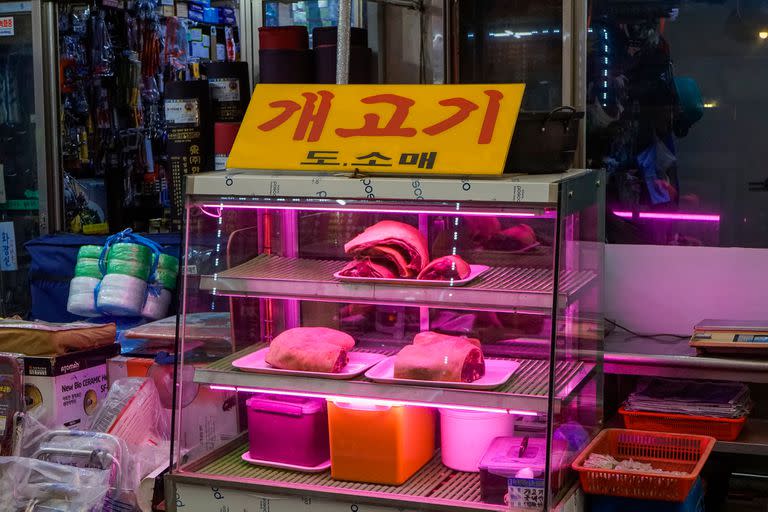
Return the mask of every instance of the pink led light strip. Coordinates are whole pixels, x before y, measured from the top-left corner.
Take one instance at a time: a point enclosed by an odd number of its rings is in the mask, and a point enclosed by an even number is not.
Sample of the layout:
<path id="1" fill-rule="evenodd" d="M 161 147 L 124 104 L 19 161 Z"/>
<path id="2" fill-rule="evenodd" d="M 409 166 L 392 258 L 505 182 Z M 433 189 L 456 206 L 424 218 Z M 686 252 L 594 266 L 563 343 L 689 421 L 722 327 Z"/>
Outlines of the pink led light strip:
<path id="1" fill-rule="evenodd" d="M 418 214 L 445 215 L 474 216 L 512 217 L 523 218 L 545 217 L 552 216 L 547 214 L 539 214 L 531 212 L 483 212 L 454 210 L 431 210 L 411 209 L 389 208 L 336 207 L 331 205 L 325 206 L 312 206 L 298 205 L 294 206 L 274 205 L 238 205 L 216 204 L 203 204 L 202 209 L 208 208 L 217 210 L 228 209 L 283 210 L 322 211 L 336 212 L 377 213 Z M 207 215 L 216 217 L 218 216 L 202 210 Z"/>
<path id="2" fill-rule="evenodd" d="M 646 212 L 637 212 L 637 218 L 642 219 L 667 220 L 672 221 L 678 220 L 683 221 L 714 222 L 719 223 L 721 219 L 720 215 L 712 214 L 700 214 L 678 213 Z M 622 218 L 634 218 L 635 216 L 632 212 L 626 211 L 613 211 L 613 214 Z"/>
<path id="3" fill-rule="evenodd" d="M 537 416 L 537 412 L 520 410 L 486 407 L 464 406 L 426 402 L 379 399 L 372 399 L 315 393 L 312 392 L 282 391 L 235 386 L 210 385 L 211 389 L 222 391 L 236 391 L 243 392 L 316 398 L 320 398 L 343 403 L 366 405 L 399 406 L 409 405 L 416 406 L 423 406 L 454 410 L 461 410 L 483 412 L 494 412 L 525 416 Z"/>

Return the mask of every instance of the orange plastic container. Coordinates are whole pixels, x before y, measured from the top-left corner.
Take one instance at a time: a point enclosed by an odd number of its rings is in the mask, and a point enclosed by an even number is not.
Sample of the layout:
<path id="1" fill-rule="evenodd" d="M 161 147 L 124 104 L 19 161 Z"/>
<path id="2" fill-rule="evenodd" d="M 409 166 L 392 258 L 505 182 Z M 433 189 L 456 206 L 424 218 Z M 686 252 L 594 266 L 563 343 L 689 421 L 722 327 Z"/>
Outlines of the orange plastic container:
<path id="1" fill-rule="evenodd" d="M 430 408 L 402 406 L 388 407 L 376 406 L 364 407 L 329 401 L 328 406 L 332 479 L 391 485 L 401 485 L 433 457 L 435 449 L 435 413 Z"/>
<path id="2" fill-rule="evenodd" d="M 623 407 L 618 410 L 623 418 L 625 428 L 630 429 L 711 436 L 721 441 L 733 441 L 737 439 L 745 424 L 747 416 L 735 419 L 648 412 L 642 411 L 627 411 Z"/>
<path id="3" fill-rule="evenodd" d="M 578 472 L 582 488 L 585 493 L 638 499 L 683 502 L 691 490 L 715 444 L 716 440 L 712 437 L 616 429 L 608 429 L 601 432 L 583 451 L 572 464 L 573 469 Z M 684 472 L 684 475 L 678 475 L 589 468 L 584 467 L 584 463 L 592 453 L 611 455 L 618 460 L 632 459 L 639 462 L 650 463 L 655 469 Z"/>

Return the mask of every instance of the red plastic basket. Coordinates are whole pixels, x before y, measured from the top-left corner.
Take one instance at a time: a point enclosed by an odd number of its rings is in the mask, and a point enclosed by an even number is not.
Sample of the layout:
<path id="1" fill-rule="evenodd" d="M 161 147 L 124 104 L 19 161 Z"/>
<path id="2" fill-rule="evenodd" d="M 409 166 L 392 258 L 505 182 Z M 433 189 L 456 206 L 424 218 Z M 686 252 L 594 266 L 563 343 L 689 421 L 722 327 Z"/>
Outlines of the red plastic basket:
<path id="1" fill-rule="evenodd" d="M 707 436 L 684 435 L 633 430 L 608 429 L 601 432 L 577 458 L 572 465 L 573 469 L 578 472 L 581 485 L 585 493 L 590 494 L 625 497 L 638 499 L 683 502 L 688 495 L 716 442 L 714 438 Z M 588 468 L 584 467 L 584 463 L 592 453 L 611 455 L 618 460 L 633 460 L 652 464 L 655 469 L 685 472 L 680 476 L 664 474 Z"/>
<path id="2" fill-rule="evenodd" d="M 738 438 L 746 422 L 747 416 L 736 419 L 662 413 L 634 411 L 627 411 L 623 407 L 618 410 L 623 418 L 625 428 L 630 429 L 710 436 L 723 441 L 733 441 Z"/>

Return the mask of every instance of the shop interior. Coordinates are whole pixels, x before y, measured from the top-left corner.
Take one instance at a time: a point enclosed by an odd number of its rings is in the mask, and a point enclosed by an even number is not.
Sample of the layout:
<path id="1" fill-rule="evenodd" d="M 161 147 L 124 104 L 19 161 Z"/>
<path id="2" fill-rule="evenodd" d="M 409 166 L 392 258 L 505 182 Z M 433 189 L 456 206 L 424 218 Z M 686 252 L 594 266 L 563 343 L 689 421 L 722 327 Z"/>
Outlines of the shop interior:
<path id="1" fill-rule="evenodd" d="M 0 1 L 0 512 L 355 511 L 768 512 L 768 329 L 768 207 L 768 183 L 759 134 L 768 106 L 763 90 L 768 68 L 768 4 L 760 0 L 157 0 Z"/>

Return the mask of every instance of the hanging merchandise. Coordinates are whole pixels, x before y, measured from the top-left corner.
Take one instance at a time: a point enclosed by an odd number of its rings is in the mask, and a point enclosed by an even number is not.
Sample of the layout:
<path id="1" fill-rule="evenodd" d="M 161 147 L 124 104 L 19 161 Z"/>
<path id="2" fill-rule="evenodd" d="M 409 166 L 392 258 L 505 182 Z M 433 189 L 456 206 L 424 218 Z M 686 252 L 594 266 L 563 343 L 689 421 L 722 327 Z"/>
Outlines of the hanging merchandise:
<path id="1" fill-rule="evenodd" d="M 176 219 L 180 218 L 183 205 L 183 176 L 213 170 L 212 145 L 213 137 L 209 106 L 210 95 L 208 82 L 204 80 L 169 82 L 166 87 L 165 114 L 168 135 L 167 150 L 172 177 L 171 186 L 173 209 Z"/>
<path id="2" fill-rule="evenodd" d="M 210 62 L 207 67 L 207 76 L 210 89 L 210 95 L 212 103 L 212 114 L 214 122 L 241 122 L 250 99 L 250 89 L 248 75 L 248 64 L 244 62 Z"/>

